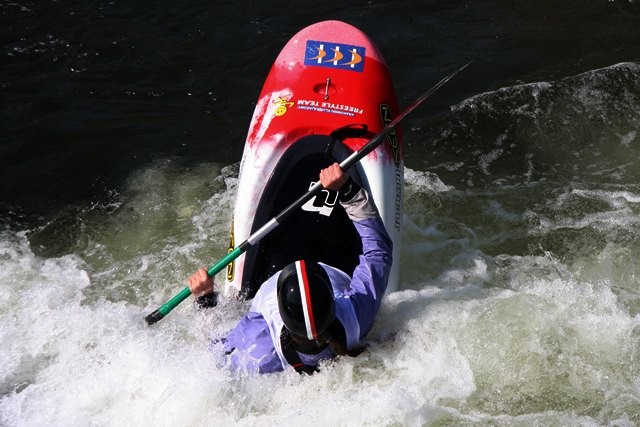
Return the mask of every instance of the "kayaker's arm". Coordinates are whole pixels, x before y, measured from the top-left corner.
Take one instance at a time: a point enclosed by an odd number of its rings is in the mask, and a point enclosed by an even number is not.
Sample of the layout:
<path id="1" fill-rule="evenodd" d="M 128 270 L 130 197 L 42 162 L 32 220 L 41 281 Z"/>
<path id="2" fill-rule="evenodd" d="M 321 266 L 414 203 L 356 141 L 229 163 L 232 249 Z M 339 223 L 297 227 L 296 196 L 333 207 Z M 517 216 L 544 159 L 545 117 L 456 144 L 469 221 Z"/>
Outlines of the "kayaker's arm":
<path id="1" fill-rule="evenodd" d="M 330 190 L 339 191 L 349 180 L 349 176 L 343 172 L 338 163 L 334 163 L 326 168 L 321 170 L 319 177 L 320 177 L 320 181 L 323 187 Z"/>
<path id="2" fill-rule="evenodd" d="M 199 268 L 188 280 L 188 285 L 191 292 L 196 298 L 197 305 L 202 308 L 213 307 L 217 305 L 217 294 L 214 290 L 214 283 L 213 278 L 208 275 L 206 268 Z"/>
<path id="3" fill-rule="evenodd" d="M 367 191 L 361 188 L 349 178 L 340 189 L 340 202 L 349 217 L 352 221 L 362 241 L 363 253 L 360 257 L 360 262 L 352 274 L 352 278 L 348 291 L 344 296 L 351 299 L 360 327 L 360 339 L 364 338 L 372 326 L 386 290 L 392 262 L 392 242 L 380 217 L 376 207 Z"/>
<path id="4" fill-rule="evenodd" d="M 188 281 L 188 285 L 190 290 L 192 294 L 196 297 L 202 296 L 214 292 L 214 286 L 213 279 L 209 277 L 205 268 L 199 268 L 193 275 L 189 277 Z"/>

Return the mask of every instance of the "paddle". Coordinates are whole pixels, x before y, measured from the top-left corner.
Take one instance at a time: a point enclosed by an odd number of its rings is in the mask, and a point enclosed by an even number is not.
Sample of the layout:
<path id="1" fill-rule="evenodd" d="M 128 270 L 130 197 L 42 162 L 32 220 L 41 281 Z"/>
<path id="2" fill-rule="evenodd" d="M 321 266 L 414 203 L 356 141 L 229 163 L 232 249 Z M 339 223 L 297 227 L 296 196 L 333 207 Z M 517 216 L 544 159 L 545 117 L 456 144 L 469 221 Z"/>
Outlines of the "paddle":
<path id="1" fill-rule="evenodd" d="M 252 234 L 242 243 L 215 264 L 208 269 L 207 273 L 210 277 L 214 276 L 242 254 L 255 245 L 308 201 L 317 195 L 323 189 L 321 184 L 318 180 L 309 190 L 281 212 Z M 359 150 L 354 152 L 340 163 L 341 170 L 346 171 L 380 145 L 384 139 L 405 117 L 419 106 L 427 98 L 445 84 L 457 74 L 468 66 L 472 62 L 469 62 L 448 75 L 417 99 L 394 119 L 391 123 L 377 134 Z M 171 311 L 191 294 L 191 290 L 187 287 L 152 313 L 145 317 L 145 321 L 149 325 L 155 324 L 162 319 Z"/>

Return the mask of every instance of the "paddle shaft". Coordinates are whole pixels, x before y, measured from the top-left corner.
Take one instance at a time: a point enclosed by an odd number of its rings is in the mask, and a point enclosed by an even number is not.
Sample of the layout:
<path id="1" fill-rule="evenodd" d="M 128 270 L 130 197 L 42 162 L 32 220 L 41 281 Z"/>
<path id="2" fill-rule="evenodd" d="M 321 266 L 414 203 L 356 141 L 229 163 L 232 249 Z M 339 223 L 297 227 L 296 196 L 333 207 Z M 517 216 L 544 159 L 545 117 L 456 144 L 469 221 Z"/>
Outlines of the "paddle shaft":
<path id="1" fill-rule="evenodd" d="M 276 228 L 308 201 L 317 195 L 322 189 L 322 184 L 318 181 L 307 192 L 252 234 L 248 238 L 219 261 L 208 269 L 207 274 L 212 278 L 242 254 L 258 243 L 267 235 Z M 441 80 L 417 99 L 401 113 L 388 125 L 371 139 L 368 143 L 353 153 L 340 163 L 341 170 L 346 171 L 379 146 L 387 135 L 409 114 L 427 99 L 431 95 L 472 62 L 469 62 Z M 157 323 L 189 296 L 192 292 L 186 286 L 184 289 L 152 313 L 145 317 L 145 321 L 149 325 Z"/>

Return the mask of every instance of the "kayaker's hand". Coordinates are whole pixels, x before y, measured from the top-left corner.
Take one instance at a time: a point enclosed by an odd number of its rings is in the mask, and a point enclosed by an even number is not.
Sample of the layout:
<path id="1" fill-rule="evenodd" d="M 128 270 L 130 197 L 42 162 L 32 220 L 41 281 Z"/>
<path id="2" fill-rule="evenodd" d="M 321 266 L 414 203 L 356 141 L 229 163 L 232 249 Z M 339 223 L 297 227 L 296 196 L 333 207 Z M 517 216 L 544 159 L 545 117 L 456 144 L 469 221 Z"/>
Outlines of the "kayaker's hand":
<path id="1" fill-rule="evenodd" d="M 200 268 L 189 278 L 188 283 L 189 288 L 191 292 L 195 297 L 199 297 L 208 294 L 213 293 L 214 287 L 213 279 L 209 277 L 205 268 Z"/>
<path id="2" fill-rule="evenodd" d="M 320 171 L 320 181 L 323 187 L 326 189 L 337 191 L 348 181 L 349 176 L 343 172 L 338 163 L 335 163 L 330 166 Z"/>

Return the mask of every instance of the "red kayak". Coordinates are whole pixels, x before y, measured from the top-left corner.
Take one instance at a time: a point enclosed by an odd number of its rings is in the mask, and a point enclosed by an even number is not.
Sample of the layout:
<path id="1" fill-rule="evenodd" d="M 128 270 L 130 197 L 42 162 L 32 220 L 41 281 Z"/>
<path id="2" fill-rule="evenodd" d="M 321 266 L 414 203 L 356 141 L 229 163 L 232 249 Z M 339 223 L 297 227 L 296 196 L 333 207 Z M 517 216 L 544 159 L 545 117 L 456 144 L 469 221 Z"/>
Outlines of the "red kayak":
<path id="1" fill-rule="evenodd" d="M 242 160 L 231 232 L 230 248 L 243 241 L 302 194 L 317 180 L 321 169 L 335 162 L 339 163 L 370 140 L 376 134 L 392 121 L 397 112 L 397 101 L 389 70 L 379 50 L 365 34 L 351 25 L 337 21 L 326 21 L 309 26 L 298 33 L 286 44 L 273 65 L 260 94 L 249 129 Z M 308 258 L 324 262 L 351 273 L 358 262 L 361 244 L 353 226 L 337 201 L 337 193 L 324 190 L 291 218 L 228 266 L 226 290 L 240 292 L 247 298 L 251 298 L 265 279 L 295 259 Z M 372 195 L 394 244 L 394 263 L 388 286 L 389 293 L 397 288 L 403 196 L 403 151 L 400 132 L 396 129 L 388 134 L 385 141 L 347 172 Z"/>

